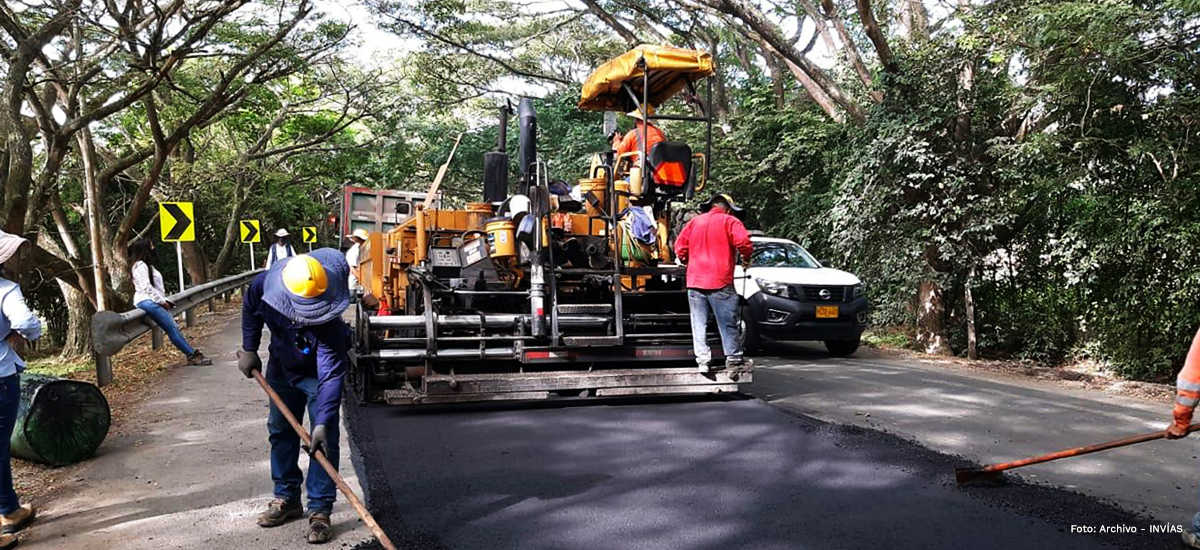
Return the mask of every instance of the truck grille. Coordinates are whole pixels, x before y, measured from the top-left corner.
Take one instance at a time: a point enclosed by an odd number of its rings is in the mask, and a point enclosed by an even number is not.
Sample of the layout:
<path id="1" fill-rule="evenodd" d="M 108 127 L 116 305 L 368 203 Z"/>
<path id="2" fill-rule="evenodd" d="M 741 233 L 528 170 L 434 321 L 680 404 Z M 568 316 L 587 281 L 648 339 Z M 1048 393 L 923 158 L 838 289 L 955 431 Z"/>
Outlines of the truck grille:
<path id="1" fill-rule="evenodd" d="M 802 300 L 813 302 L 844 302 L 847 295 L 847 287 L 843 286 L 812 286 L 800 285 L 799 292 Z M 822 296 L 822 291 L 827 291 L 827 298 Z"/>

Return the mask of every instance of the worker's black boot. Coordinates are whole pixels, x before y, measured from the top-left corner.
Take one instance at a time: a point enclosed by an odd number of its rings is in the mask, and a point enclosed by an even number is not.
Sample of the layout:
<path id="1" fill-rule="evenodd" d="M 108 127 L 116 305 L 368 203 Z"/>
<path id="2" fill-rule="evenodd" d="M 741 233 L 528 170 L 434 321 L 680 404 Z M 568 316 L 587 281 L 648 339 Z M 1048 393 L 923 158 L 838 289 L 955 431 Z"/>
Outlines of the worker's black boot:
<path id="1" fill-rule="evenodd" d="M 258 525 L 264 527 L 273 527 L 278 526 L 303 516 L 303 509 L 300 501 L 289 502 L 282 499 L 274 499 L 268 505 L 267 510 L 260 515 L 257 520 Z"/>
<path id="2" fill-rule="evenodd" d="M 748 370 L 753 367 L 754 363 L 752 359 L 745 358 L 740 356 L 732 357 L 726 359 L 726 368 L 729 369 Z"/>
<path id="3" fill-rule="evenodd" d="M 212 365 L 212 360 L 204 355 L 203 353 L 197 350 L 187 357 L 187 364 L 195 366 L 205 366 Z"/>
<path id="4" fill-rule="evenodd" d="M 307 542 L 311 544 L 321 544 L 329 542 L 332 538 L 333 534 L 329 515 L 321 512 L 313 512 L 309 518 L 309 532 L 307 536 Z"/>

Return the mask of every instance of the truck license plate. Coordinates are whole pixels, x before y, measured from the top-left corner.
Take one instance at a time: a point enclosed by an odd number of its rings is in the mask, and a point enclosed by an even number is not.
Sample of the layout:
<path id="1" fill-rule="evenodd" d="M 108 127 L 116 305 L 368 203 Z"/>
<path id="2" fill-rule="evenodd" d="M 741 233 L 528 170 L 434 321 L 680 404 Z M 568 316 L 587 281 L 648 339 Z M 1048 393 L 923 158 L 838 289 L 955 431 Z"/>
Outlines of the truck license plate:
<path id="1" fill-rule="evenodd" d="M 818 319 L 833 318 L 835 319 L 839 317 L 839 306 L 817 306 L 816 312 L 816 316 Z"/>

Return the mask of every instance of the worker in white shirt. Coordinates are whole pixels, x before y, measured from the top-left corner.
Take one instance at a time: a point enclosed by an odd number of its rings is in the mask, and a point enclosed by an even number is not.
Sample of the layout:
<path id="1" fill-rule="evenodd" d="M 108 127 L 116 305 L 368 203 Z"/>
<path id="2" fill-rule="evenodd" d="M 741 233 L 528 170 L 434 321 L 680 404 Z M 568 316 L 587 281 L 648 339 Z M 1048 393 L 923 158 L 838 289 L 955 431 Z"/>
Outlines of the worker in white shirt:
<path id="1" fill-rule="evenodd" d="M 286 229 L 282 228 L 275 232 L 276 241 L 270 248 L 265 266 L 268 270 L 276 261 L 295 256 L 295 251 L 290 242 L 290 237 L 289 233 Z"/>
<path id="2" fill-rule="evenodd" d="M 355 230 L 348 236 L 354 244 L 345 252 L 346 259 L 350 269 L 349 288 L 353 295 L 359 287 L 360 276 L 359 267 L 359 261 L 360 245 L 366 241 L 368 237 L 368 232 L 364 229 L 360 228 Z"/>

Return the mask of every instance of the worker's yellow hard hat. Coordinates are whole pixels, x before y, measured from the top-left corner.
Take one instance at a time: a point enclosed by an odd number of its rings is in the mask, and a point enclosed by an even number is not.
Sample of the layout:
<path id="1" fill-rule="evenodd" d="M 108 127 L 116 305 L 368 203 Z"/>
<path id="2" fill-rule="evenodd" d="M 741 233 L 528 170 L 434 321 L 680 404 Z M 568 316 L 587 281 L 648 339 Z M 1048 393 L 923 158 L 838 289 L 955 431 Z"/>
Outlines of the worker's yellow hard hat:
<path id="1" fill-rule="evenodd" d="M 305 254 L 288 259 L 282 271 L 282 279 L 289 292 L 297 296 L 305 298 L 313 298 L 321 295 L 326 291 L 328 284 L 328 278 L 325 269 L 318 260 L 309 255 Z"/>
<path id="2" fill-rule="evenodd" d="M 642 113 L 640 109 L 636 109 L 626 114 L 634 119 L 644 120 Z M 655 116 L 655 108 L 651 105 L 645 105 L 646 111 L 648 116 Z"/>

